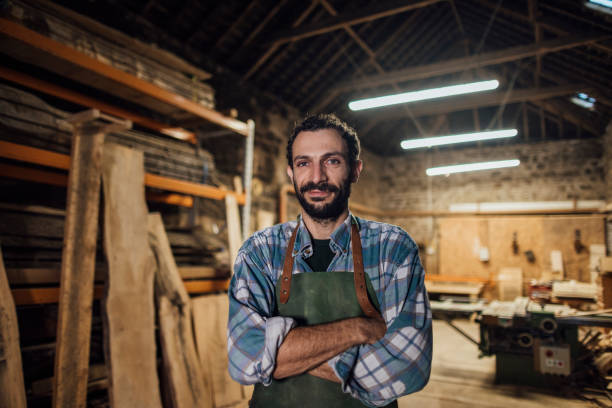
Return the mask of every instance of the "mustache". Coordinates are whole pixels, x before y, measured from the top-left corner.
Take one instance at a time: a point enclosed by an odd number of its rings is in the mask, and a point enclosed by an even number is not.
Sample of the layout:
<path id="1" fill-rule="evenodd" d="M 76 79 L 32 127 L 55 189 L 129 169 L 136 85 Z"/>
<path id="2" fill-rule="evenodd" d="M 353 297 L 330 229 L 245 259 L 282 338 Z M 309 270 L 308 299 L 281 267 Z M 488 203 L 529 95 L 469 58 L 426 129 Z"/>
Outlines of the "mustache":
<path id="1" fill-rule="evenodd" d="M 311 190 L 317 190 L 331 192 L 338 192 L 339 188 L 337 186 L 330 184 L 326 182 L 316 183 L 310 182 L 300 188 L 300 192 L 303 194 Z"/>

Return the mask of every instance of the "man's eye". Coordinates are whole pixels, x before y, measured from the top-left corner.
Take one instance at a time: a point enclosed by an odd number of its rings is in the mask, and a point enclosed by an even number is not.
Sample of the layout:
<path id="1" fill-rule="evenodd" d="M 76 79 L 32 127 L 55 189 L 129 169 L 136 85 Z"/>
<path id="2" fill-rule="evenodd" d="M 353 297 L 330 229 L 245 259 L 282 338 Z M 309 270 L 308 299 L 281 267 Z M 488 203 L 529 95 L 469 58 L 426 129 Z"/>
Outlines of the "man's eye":
<path id="1" fill-rule="evenodd" d="M 327 160 L 327 163 L 330 164 L 335 165 L 340 164 L 340 160 L 335 158 L 331 158 Z"/>
<path id="2" fill-rule="evenodd" d="M 307 162 L 298 162 L 297 164 L 296 162 L 296 167 L 303 167 L 307 165 Z"/>

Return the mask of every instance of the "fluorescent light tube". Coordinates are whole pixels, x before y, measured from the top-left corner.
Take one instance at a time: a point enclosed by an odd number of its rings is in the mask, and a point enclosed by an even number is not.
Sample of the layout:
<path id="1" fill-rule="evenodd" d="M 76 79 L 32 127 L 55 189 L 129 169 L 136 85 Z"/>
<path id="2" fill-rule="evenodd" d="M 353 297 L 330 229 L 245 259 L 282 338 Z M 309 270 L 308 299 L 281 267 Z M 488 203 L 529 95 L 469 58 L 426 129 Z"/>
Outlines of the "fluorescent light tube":
<path id="1" fill-rule="evenodd" d="M 605 7 L 612 8 L 612 0 L 589 0 L 588 3 L 590 3 L 603 6 Z"/>
<path id="2" fill-rule="evenodd" d="M 473 171 L 495 169 L 518 166 L 520 164 L 520 160 L 516 159 L 506 160 L 486 162 L 471 163 L 455 165 L 436 167 L 427 169 L 425 173 L 429 176 L 440 175 L 445 175 L 453 173 Z"/>
<path id="3" fill-rule="evenodd" d="M 612 14 L 612 0 L 590 0 L 585 3 L 586 7 L 590 8 L 594 10 L 609 14 Z"/>
<path id="4" fill-rule="evenodd" d="M 402 149 L 412 149 L 424 147 L 429 147 L 441 145 L 460 143 L 493 139 L 515 137 L 518 133 L 517 129 L 506 129 L 504 130 L 490 131 L 453 135 L 404 140 L 401 144 Z"/>
<path id="5" fill-rule="evenodd" d="M 416 91 L 358 100 L 350 102 L 348 106 L 351 110 L 355 111 L 385 106 L 418 101 L 456 95 L 478 92 L 495 89 L 499 86 L 499 81 L 495 80 L 482 81 L 470 83 Z"/>

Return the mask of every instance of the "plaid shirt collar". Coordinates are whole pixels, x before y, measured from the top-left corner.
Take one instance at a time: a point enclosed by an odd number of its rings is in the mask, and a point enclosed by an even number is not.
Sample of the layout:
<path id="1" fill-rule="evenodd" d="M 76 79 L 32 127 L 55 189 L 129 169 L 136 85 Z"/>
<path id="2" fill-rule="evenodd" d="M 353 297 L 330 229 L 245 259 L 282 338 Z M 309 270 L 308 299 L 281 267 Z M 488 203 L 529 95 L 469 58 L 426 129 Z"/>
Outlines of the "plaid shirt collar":
<path id="1" fill-rule="evenodd" d="M 350 250 L 351 223 L 354 222 L 358 227 L 360 226 L 357 218 L 349 211 L 348 215 L 344 221 L 333 231 L 330 237 L 330 248 L 335 252 L 340 251 L 345 254 Z M 293 249 L 293 256 L 310 257 L 312 254 L 312 241 L 311 236 L 300 214 L 298 216 L 298 232 Z M 288 230 L 289 236 L 292 234 L 293 230 L 290 227 Z"/>

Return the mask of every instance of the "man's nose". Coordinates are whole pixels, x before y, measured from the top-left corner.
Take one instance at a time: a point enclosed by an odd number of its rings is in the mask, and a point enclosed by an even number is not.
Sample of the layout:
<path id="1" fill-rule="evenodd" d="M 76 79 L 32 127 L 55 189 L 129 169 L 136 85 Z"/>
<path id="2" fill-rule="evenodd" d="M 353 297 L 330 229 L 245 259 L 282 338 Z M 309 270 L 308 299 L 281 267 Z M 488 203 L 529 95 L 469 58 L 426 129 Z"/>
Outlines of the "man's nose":
<path id="1" fill-rule="evenodd" d="M 313 166 L 313 172 L 312 179 L 311 181 L 316 184 L 320 182 L 327 181 L 327 175 L 325 170 L 326 170 L 323 164 L 321 164 Z"/>

